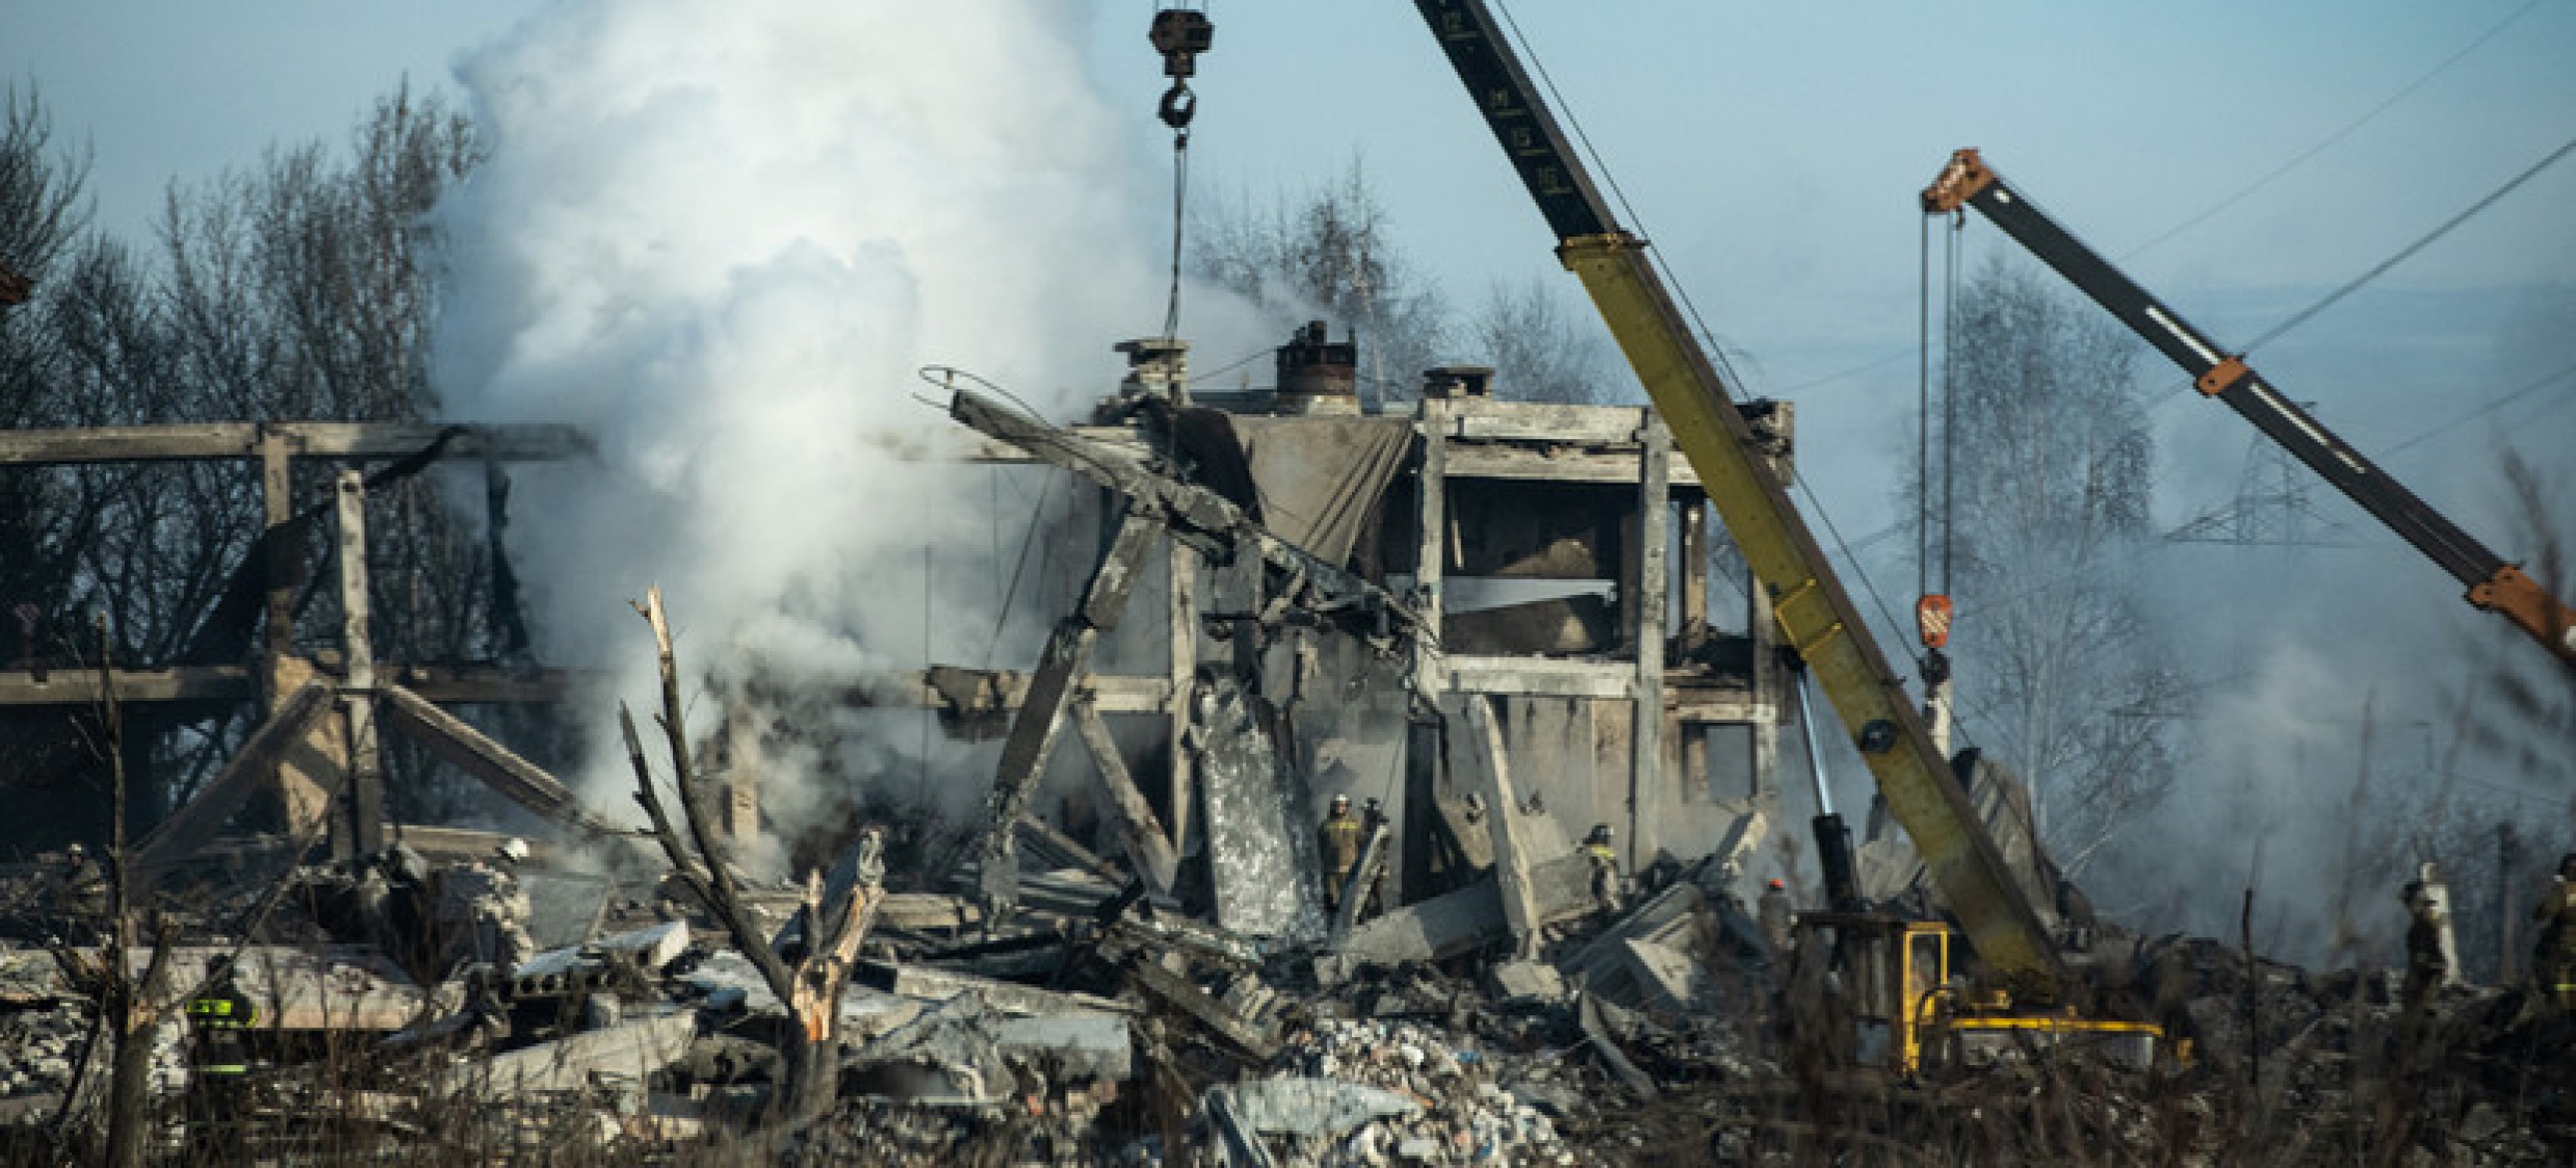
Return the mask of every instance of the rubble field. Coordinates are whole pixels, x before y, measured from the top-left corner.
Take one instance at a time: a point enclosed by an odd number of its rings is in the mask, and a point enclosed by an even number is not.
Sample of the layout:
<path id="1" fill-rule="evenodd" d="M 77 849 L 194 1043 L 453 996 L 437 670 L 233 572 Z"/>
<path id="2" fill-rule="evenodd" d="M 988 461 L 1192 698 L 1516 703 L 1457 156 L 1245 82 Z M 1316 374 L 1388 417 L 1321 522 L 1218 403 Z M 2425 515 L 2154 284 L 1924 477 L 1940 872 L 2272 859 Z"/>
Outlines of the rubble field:
<path id="1" fill-rule="evenodd" d="M 967 869 L 933 888 L 893 870 L 839 1007 L 835 1100 L 822 1120 L 781 1124 L 769 1109 L 790 1012 L 702 907 L 638 856 L 611 875 L 460 859 L 387 876 L 385 867 L 301 868 L 248 940 L 213 927 L 256 905 L 241 891 L 178 908 L 171 999 L 230 957 L 229 984 L 261 1006 L 240 1077 L 213 1076 L 177 1009 L 152 1026 L 153 1155 L 165 1163 L 1126 1165 L 2129 1164 L 2568 1164 L 2576 1154 L 2576 1022 L 2522 988 L 2452 987 L 2412 1012 L 2390 973 L 2296 970 L 2205 939 L 2097 933 L 2085 955 L 2096 988 L 2168 1029 L 2164 1056 L 2141 1068 L 2064 1046 L 1902 1074 L 1856 1063 L 1797 1018 L 1779 961 L 1716 861 L 1651 868 L 1613 913 L 1577 899 L 1536 932 L 1403 957 L 1382 926 L 1417 905 L 1320 941 L 1245 937 L 1050 850 L 1064 841 L 1032 837 L 1011 919 L 988 929 Z M 78 920 L 47 912 L 42 863 L 5 873 L 11 939 L 0 953 L 0 1116 L 9 1163 L 74 1163 L 98 1112 L 111 1037 L 95 1025 L 106 966 Z M 744 886 L 743 898 L 794 951 L 801 889 Z"/>

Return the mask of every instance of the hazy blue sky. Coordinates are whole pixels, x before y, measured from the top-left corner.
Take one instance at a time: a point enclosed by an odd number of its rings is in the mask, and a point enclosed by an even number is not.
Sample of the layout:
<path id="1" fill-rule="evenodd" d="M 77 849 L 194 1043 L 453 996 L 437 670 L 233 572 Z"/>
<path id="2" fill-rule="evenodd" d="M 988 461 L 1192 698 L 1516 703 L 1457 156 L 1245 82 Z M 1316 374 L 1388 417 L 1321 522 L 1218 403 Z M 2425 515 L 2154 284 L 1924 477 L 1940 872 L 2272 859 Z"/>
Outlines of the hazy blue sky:
<path id="1" fill-rule="evenodd" d="M 2047 3 L 1778 5 L 1669 0 L 1604 5 L 1522 2 L 1517 13 L 1565 96 L 1712 324 L 1748 357 L 1759 388 L 1787 390 L 1912 343 L 1917 229 L 1911 198 L 1954 146 L 1973 145 L 2101 250 L 2122 256 L 2343 128 L 2514 13 L 2511 26 L 2330 149 L 2206 222 L 2127 261 L 2132 273 L 2229 339 L 2269 326 L 2263 310 L 2361 271 L 2576 133 L 2576 2 L 2347 0 L 2253 6 L 2202 0 L 2152 5 Z M 416 87 L 451 89 L 458 52 L 503 33 L 539 0 L 462 0 L 436 5 L 257 0 L 208 5 L 133 0 L 19 1 L 0 11 L 0 48 L 13 81 L 40 86 L 66 138 L 89 137 L 102 225 L 140 232 L 172 177 L 200 181 L 278 141 L 341 137 L 366 105 L 408 73 Z M 1196 193 L 1266 200 L 1364 159 L 1404 240 L 1458 302 L 1474 302 L 1491 279 L 1553 274 L 1547 239 L 1407 3 L 1319 0 L 1295 4 L 1216 3 L 1217 48 L 1202 64 Z M 2380 282 L 2378 290 L 2495 289 L 2566 280 L 2576 261 L 2576 161 L 2555 170 Z M 1163 80 L 1142 36 L 1152 3 L 1098 4 L 1086 53 L 1103 86 L 1138 109 L 1138 166 L 1160 167 L 1164 141 L 1150 111 Z M 1833 399 L 1878 377 L 1814 387 L 1827 421 Z M 2216 295 L 2289 288 L 2280 299 Z"/>
<path id="2" fill-rule="evenodd" d="M 1565 98 L 1709 321 L 1737 349 L 1756 390 L 1799 396 L 1811 453 L 1877 458 L 1901 439 L 1911 395 L 1919 189 L 1955 146 L 1974 145 L 2063 221 L 2224 340 L 2247 340 L 2325 288 L 2365 269 L 2576 134 L 2576 5 L 2565 0 L 2352 1 L 2251 5 L 2200 0 L 2155 5 L 2050 3 L 1781 5 L 1660 0 L 1606 5 L 1522 2 L 1516 12 Z M 101 224 L 139 235 L 172 178 L 200 182 L 280 141 L 341 138 L 366 105 L 401 80 L 452 93 L 455 58 L 540 7 L 539 0 L 458 0 L 438 6 L 247 0 L 217 6 L 136 0 L 17 2 L 0 11 L 0 49 L 14 81 L 40 87 L 65 138 L 90 142 Z M 1321 0 L 1300 4 L 1216 3 L 1217 47 L 1201 64 L 1195 196 L 1268 201 L 1363 160 L 1413 256 L 1464 306 L 1496 279 L 1558 279 L 1547 237 L 1411 9 L 1395 0 Z M 2576 273 L 2576 160 L 2561 165 L 2266 354 L 2258 364 L 2369 445 L 2414 434 L 2428 394 L 2473 402 L 2535 361 L 2576 359 L 2536 291 Z M 1166 140 L 1150 113 L 1164 80 L 1142 37 L 1153 3 L 1099 4 L 1083 51 L 1105 91 L 1136 108 L 1135 165 L 1149 175 L 1164 166 Z M 2510 18 L 2503 30 L 2326 150 L 2215 216 L 2141 253 L 2130 253 L 2342 130 Z M 2576 432 L 2546 392 L 2509 410 Z M 2221 430 L 2206 470 L 2221 474 L 2240 455 L 2239 434 Z M 2198 419 L 2176 406 L 2182 440 L 2167 447 L 2188 454 Z M 1979 225 L 1970 253 L 2012 246 Z M 1825 380 L 1883 357 L 1881 368 Z"/>
<path id="3" fill-rule="evenodd" d="M 1912 198 L 1954 147 L 1973 145 L 2063 221 L 2223 340 L 2245 341 L 2334 284 L 2376 263 L 2576 133 L 2576 1 L 2055 3 L 1777 5 L 1679 0 L 1582 4 L 1522 2 L 1515 8 L 1544 65 L 1712 326 L 1733 346 L 1755 389 L 1800 399 L 1803 446 L 1819 472 L 1857 471 L 1886 459 L 1910 435 L 1919 225 Z M 541 7 L 541 0 L 460 0 L 438 5 L 242 0 L 217 6 L 148 0 L 19 1 L 0 10 L 0 50 L 13 81 L 40 87 L 65 138 L 91 143 L 100 223 L 140 235 L 172 178 L 200 182 L 280 141 L 341 138 L 368 104 L 408 74 L 416 88 L 454 92 L 453 62 Z M 1216 3 L 1217 47 L 1202 63 L 1194 197 L 1268 202 L 1363 160 L 1413 257 L 1464 307 L 1496 280 L 1550 279 L 1572 299 L 1545 233 L 1408 3 L 1315 0 L 1294 4 Z M 2565 315 L 2576 253 L 2576 160 L 2568 161 L 2264 354 L 2256 363 L 2370 450 L 2576 358 Z M 1082 50 L 1102 88 L 1136 110 L 1135 167 L 1150 178 L 1167 165 L 1167 140 L 1151 113 L 1164 79 L 1143 37 L 1152 2 L 1096 5 Z M 2396 469 L 2441 502 L 2484 480 L 2477 449 L 2501 428 L 2576 429 L 2563 385 L 2409 453 Z M 2177 517 L 2211 501 L 2188 484 L 2232 480 L 2244 437 L 2230 422 L 2175 404 L 2161 410 Z M 1818 474 L 1829 502 L 1864 530 L 1884 522 L 1885 472 Z M 2403 98 L 2317 156 L 2185 232 L 2133 254 L 2413 86 Z M 2013 246 L 1979 224 L 1969 234 L 1971 255 Z M 2504 29 L 2419 86 L 2416 82 L 2502 23 Z"/>

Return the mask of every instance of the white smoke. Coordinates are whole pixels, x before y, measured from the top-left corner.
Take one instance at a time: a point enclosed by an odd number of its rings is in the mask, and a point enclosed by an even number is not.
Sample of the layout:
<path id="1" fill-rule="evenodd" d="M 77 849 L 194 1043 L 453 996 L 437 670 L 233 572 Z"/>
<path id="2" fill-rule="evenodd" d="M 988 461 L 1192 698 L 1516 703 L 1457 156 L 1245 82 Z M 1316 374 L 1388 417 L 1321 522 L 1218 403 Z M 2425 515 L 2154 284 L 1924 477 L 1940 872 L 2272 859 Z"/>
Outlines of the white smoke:
<path id="1" fill-rule="evenodd" d="M 649 634 L 624 603 L 658 581 L 673 612 L 684 670 L 774 683 L 851 685 L 871 670 L 917 665 L 923 641 L 925 547 L 942 567 L 937 619 L 974 632 L 942 639 L 972 657 L 993 625 L 987 558 L 997 520 L 1016 538 L 1028 515 L 991 516 L 986 472 L 909 457 L 956 440 L 959 428 L 919 399 L 918 366 L 950 362 L 994 379 L 1053 416 L 1115 384 L 1114 339 L 1154 332 L 1162 318 L 1164 178 L 1151 169 L 1150 112 L 1109 108 L 1084 76 L 1079 7 L 1031 1 L 931 6 L 864 0 L 769 0 L 717 5 L 680 0 L 581 0 L 552 8 L 459 67 L 491 156 L 440 211 L 454 270 L 436 362 L 445 403 L 460 419 L 572 421 L 597 436 L 603 465 L 572 468 L 522 491 L 512 535 L 550 663 L 609 665 L 617 696 L 644 710 L 654 703 Z M 604 810 L 626 806 L 622 756 L 596 749 L 586 793 Z M 605 701 L 578 713 L 604 745 L 615 723 Z M 702 700 L 689 716 L 703 738 L 722 713 Z"/>

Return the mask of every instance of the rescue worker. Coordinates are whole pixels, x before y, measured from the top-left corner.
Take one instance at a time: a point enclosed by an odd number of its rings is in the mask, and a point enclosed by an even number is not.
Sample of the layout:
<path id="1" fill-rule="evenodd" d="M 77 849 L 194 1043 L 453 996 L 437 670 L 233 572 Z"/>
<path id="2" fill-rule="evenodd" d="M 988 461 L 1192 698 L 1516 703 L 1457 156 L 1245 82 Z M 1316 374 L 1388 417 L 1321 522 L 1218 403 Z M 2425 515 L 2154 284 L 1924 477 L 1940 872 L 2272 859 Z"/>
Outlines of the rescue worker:
<path id="1" fill-rule="evenodd" d="M 485 925 L 492 939 L 492 961 L 505 976 L 537 951 L 525 926 L 532 916 L 531 903 L 519 880 L 518 869 L 530 856 L 530 847 L 523 838 L 511 837 L 495 847 L 499 863 L 494 867 L 498 876 L 488 904 L 484 905 Z"/>
<path id="2" fill-rule="evenodd" d="M 103 865 L 92 860 L 83 844 L 75 842 L 67 847 L 62 868 L 56 873 L 54 902 L 66 918 L 65 932 L 85 942 L 105 929 L 112 911 L 112 889 Z"/>
<path id="3" fill-rule="evenodd" d="M 248 1077 L 253 1066 L 245 1036 L 262 1022 L 256 1002 L 238 990 L 229 975 L 186 1002 L 184 1010 L 194 1032 L 190 1050 L 190 1079 L 185 1101 L 195 1150 L 210 1159 L 219 1158 L 220 1151 L 238 1146 L 245 1133 L 240 1129 L 250 1111 Z"/>
<path id="4" fill-rule="evenodd" d="M 1590 863 L 1590 891 L 1596 905 L 1602 912 L 1615 913 L 1621 908 L 1620 886 L 1621 880 L 1611 827 L 1605 823 L 1597 823 L 1591 829 L 1580 850 Z"/>
<path id="5" fill-rule="evenodd" d="M 1350 798 L 1345 794 L 1337 794 L 1331 800 L 1329 813 L 1318 829 L 1318 841 L 1325 874 L 1324 899 L 1327 912 L 1338 912 L 1345 883 L 1356 866 L 1365 836 L 1365 829 L 1360 819 L 1352 814 Z"/>
<path id="6" fill-rule="evenodd" d="M 1793 908 L 1782 879 L 1771 878 L 1759 898 L 1757 908 L 1759 927 L 1775 961 L 1785 960 L 1790 953 L 1793 940 Z"/>
<path id="7" fill-rule="evenodd" d="M 2407 972 L 2403 993 L 2404 1004 L 2411 1011 L 2420 1010 L 2431 1001 L 2448 976 L 2448 962 L 2441 945 L 2442 913 L 2422 881 L 2410 881 L 2400 894 L 2411 918 L 2406 938 Z"/>
<path id="8" fill-rule="evenodd" d="M 2533 915 L 2540 922 L 2533 960 L 2533 973 L 2536 989 L 2565 1011 L 2576 1011 L 2576 853 L 2567 853 L 2562 859 L 2551 889 Z"/>
<path id="9" fill-rule="evenodd" d="M 1375 867 L 1368 885 L 1365 898 L 1355 919 L 1364 920 L 1383 912 L 1383 888 L 1386 876 L 1386 864 L 1382 861 Z M 1366 800 L 1361 811 L 1363 848 L 1368 840 L 1375 838 L 1377 832 L 1390 822 L 1379 798 L 1371 797 Z"/>

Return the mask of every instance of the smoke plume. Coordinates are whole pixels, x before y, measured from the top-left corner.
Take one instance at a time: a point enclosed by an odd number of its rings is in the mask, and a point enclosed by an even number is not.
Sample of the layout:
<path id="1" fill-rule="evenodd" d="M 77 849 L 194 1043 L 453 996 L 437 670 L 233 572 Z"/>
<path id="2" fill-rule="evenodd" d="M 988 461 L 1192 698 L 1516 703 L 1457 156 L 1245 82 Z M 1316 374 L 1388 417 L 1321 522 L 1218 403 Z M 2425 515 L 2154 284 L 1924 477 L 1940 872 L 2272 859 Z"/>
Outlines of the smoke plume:
<path id="1" fill-rule="evenodd" d="M 713 5 L 672 0 L 586 0 L 552 8 L 459 66 L 491 157 L 439 212 L 453 268 L 437 358 L 444 402 L 464 420 L 576 422 L 598 439 L 601 464 L 562 468 L 522 490 L 512 534 L 549 663 L 609 666 L 615 690 L 577 713 L 604 744 L 615 697 L 645 709 L 654 699 L 649 634 L 624 603 L 657 581 L 665 588 L 691 682 L 846 688 L 876 670 L 917 665 L 924 644 L 925 560 L 937 564 L 935 650 L 951 659 L 979 657 L 993 622 L 994 523 L 1016 544 L 1029 512 L 994 516 L 989 472 L 922 458 L 963 444 L 914 371 L 934 361 L 974 369 L 1054 416 L 1115 384 L 1114 339 L 1153 332 L 1162 319 L 1161 244 L 1147 224 L 1163 209 L 1141 112 L 1110 109 L 1083 75 L 1078 8 L 1021 1 L 958 6 L 803 0 Z M 848 727 L 799 727 L 862 779 L 898 746 L 854 719 Z M 603 810 L 626 806 L 618 752 L 594 749 L 586 793 Z M 797 803 L 800 764 L 788 757 L 761 778 L 783 807 Z M 702 738 L 723 718 L 722 704 L 701 693 L 689 717 Z"/>

